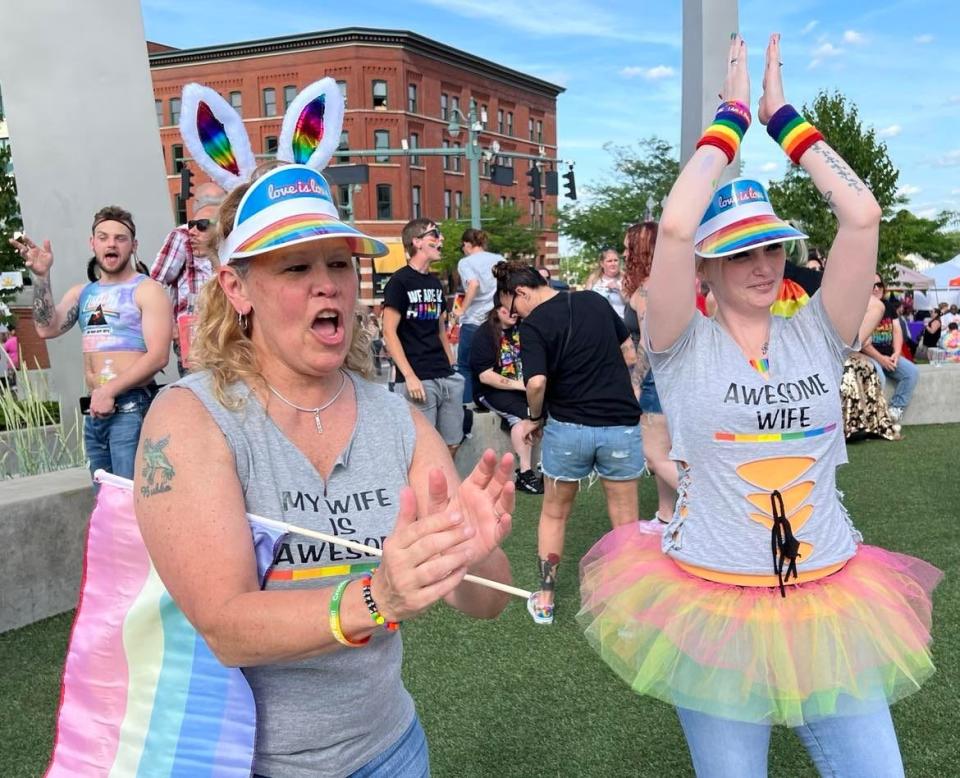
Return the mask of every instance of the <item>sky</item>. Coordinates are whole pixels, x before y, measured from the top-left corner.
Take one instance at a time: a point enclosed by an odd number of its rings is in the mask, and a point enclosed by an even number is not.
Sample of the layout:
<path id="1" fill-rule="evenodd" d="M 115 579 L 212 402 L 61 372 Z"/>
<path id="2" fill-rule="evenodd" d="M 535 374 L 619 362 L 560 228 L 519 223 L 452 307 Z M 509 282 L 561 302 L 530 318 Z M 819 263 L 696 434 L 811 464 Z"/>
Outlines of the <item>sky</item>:
<path id="1" fill-rule="evenodd" d="M 406 0 L 402 4 L 352 0 L 348 3 L 291 0 L 141 0 L 147 39 L 183 48 L 352 26 L 408 30 L 565 87 L 557 102 L 560 157 L 575 161 L 578 191 L 589 197 L 589 185 L 610 178 L 613 161 L 604 144 L 628 146 L 653 135 L 679 146 L 682 60 L 682 0 Z M 960 211 L 960 33 L 955 4 L 950 0 L 740 0 L 740 31 L 748 42 L 753 106 L 759 97 L 765 45 L 770 32 L 780 32 L 786 98 L 798 108 L 823 89 L 840 91 L 859 108 L 862 121 L 876 130 L 900 172 L 899 187 L 913 213 L 929 218 L 944 209 Z M 742 148 L 743 173 L 765 182 L 783 177 L 787 159 L 755 120 Z"/>

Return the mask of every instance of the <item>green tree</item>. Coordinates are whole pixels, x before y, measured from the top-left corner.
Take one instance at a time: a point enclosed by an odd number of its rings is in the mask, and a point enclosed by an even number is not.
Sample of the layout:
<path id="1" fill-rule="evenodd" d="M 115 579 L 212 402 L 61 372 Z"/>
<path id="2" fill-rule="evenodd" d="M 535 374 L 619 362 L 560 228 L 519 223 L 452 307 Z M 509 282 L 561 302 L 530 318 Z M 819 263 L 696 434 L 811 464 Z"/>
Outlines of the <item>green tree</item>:
<path id="1" fill-rule="evenodd" d="M 492 252 L 501 254 L 506 258 L 517 258 L 536 255 L 537 250 L 537 241 L 540 231 L 539 227 L 521 222 L 522 213 L 518 206 L 509 204 L 501 205 L 486 204 L 481 206 L 481 229 L 488 234 L 488 249 Z M 448 274 L 452 274 L 463 255 L 461 248 L 461 236 L 470 225 L 469 220 L 446 219 L 438 223 L 444 239 L 440 267 Z M 462 214 L 469 214 L 469 202 L 462 209 Z"/>
<path id="2" fill-rule="evenodd" d="M 883 211 L 877 267 L 883 272 L 907 253 L 916 252 L 925 256 L 949 258 L 952 241 L 941 229 L 954 218 L 946 212 L 936 219 L 923 219 L 900 207 L 907 201 L 898 192 L 899 172 L 890 157 L 885 143 L 877 137 L 875 129 L 863 127 L 857 106 L 839 92 L 829 93 L 821 90 L 810 105 L 803 105 L 803 113 L 870 189 Z M 836 234 L 837 222 L 808 175 L 799 166 L 789 165 L 783 180 L 771 183 L 769 190 L 774 208 L 781 217 L 798 222 L 809 236 L 812 245 L 828 250 Z"/>
<path id="3" fill-rule="evenodd" d="M 648 202 L 652 204 L 654 214 L 658 214 L 662 203 L 679 174 L 679 165 L 672 146 L 662 139 L 651 137 L 639 142 L 636 148 L 605 144 L 604 149 L 613 156 L 613 169 L 606 179 L 588 186 L 589 201 L 566 206 L 558 211 L 558 230 L 573 240 L 581 256 L 595 259 L 603 246 L 621 246 L 627 226 L 642 220 L 648 211 Z"/>
<path id="4" fill-rule="evenodd" d="M 24 270 L 23 260 L 8 242 L 14 233 L 22 230 L 22 226 L 15 181 L 10 169 L 10 159 L 11 155 L 9 145 L 0 145 L 0 271 Z M 14 296 L 14 290 L 4 291 L 0 288 L 0 303 L 8 304 Z M 0 323 L 8 325 L 13 323 L 13 317 L 5 315 L 0 309 Z"/>

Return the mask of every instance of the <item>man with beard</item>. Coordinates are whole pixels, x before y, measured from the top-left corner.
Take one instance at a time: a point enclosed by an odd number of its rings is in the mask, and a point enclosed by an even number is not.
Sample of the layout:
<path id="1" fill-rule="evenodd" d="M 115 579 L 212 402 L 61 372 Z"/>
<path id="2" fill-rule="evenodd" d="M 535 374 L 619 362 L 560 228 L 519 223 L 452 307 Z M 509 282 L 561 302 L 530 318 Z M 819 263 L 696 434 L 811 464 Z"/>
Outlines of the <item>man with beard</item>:
<path id="1" fill-rule="evenodd" d="M 33 317 L 37 332 L 43 339 L 61 336 L 79 322 L 82 332 L 85 380 L 90 393 L 89 416 L 85 421 L 84 436 L 91 472 L 100 469 L 131 479 L 141 424 L 155 391 L 154 375 L 167 364 L 171 340 L 172 318 L 171 303 L 160 285 L 136 271 L 132 261 L 137 245 L 135 227 L 131 214 L 122 208 L 108 205 L 94 216 L 90 244 L 99 273 L 98 281 L 73 286 L 55 306 L 49 274 L 54 258 L 49 239 L 39 246 L 26 236 L 9 241 L 20 253 L 33 277 Z"/>
<path id="2" fill-rule="evenodd" d="M 208 240 L 215 230 L 219 208 L 224 198 L 224 191 L 214 183 L 199 185 L 193 205 L 193 218 L 169 233 L 149 272 L 149 276 L 164 286 L 172 301 L 174 322 L 173 343 L 179 373 L 182 378 L 188 371 L 189 339 L 196 318 L 196 303 L 201 288 L 212 276 L 216 266 L 214 258 L 208 247 Z"/>

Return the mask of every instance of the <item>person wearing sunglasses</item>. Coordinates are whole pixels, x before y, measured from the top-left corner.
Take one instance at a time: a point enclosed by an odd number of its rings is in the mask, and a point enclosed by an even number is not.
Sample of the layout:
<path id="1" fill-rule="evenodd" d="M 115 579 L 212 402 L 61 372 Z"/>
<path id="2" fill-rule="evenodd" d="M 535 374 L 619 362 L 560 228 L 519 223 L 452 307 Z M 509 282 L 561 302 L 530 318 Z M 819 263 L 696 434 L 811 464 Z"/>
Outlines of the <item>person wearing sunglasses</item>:
<path id="1" fill-rule="evenodd" d="M 395 365 L 395 391 L 406 397 L 423 413 L 444 439 L 452 456 L 456 451 L 463 436 L 463 408 L 464 376 L 453 369 L 456 361 L 445 331 L 445 322 L 448 311 L 442 283 L 430 272 L 430 265 L 440 260 L 443 237 L 435 222 L 429 219 L 422 218 L 409 221 L 402 230 L 402 240 L 408 258 L 407 265 L 394 273 L 384 288 L 384 303 L 382 319 L 384 341 Z"/>
<path id="2" fill-rule="evenodd" d="M 193 217 L 184 224 L 177 227 L 169 233 L 148 274 L 165 288 L 173 303 L 174 328 L 173 345 L 180 377 L 189 372 L 188 360 L 190 336 L 196 317 L 195 307 L 201 288 L 214 274 L 215 266 L 207 243 L 215 231 L 218 209 L 224 198 L 224 191 L 214 183 L 206 183 L 197 187 L 197 195 L 193 203 Z"/>

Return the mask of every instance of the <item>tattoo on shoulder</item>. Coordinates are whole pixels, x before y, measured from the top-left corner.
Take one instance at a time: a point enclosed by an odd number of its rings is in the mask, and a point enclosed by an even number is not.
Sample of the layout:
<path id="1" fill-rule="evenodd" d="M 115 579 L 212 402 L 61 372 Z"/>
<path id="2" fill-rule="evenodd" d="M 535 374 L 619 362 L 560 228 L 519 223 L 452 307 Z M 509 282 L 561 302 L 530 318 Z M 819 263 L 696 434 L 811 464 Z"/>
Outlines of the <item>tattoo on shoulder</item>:
<path id="1" fill-rule="evenodd" d="M 58 333 L 63 334 L 72 328 L 77 321 L 79 316 L 79 301 L 68 311 L 60 328 Z"/>
<path id="2" fill-rule="evenodd" d="M 175 470 L 164 451 L 171 437 L 168 435 L 155 442 L 149 438 L 144 438 L 142 457 L 143 468 L 141 472 L 145 483 L 140 490 L 142 496 L 146 498 L 154 495 L 172 490 L 172 481 L 175 475 Z"/>

